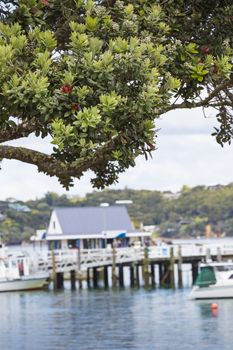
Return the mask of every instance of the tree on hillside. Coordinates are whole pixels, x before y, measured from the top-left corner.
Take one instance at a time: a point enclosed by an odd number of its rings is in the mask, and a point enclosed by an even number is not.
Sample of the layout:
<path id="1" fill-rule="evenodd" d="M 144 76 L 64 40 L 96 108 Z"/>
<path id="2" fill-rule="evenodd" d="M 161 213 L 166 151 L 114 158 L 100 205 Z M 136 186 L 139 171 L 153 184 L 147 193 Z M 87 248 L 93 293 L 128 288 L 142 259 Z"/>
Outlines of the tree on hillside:
<path id="1" fill-rule="evenodd" d="M 93 187 L 101 188 L 116 181 L 120 173 L 130 166 L 135 166 L 135 158 L 139 155 L 143 155 L 147 158 L 155 148 L 156 118 L 169 111 L 182 108 L 211 107 L 216 108 L 217 119 L 220 123 L 214 134 L 221 145 L 231 140 L 232 132 L 232 117 L 231 113 L 233 101 L 232 50 L 233 7 L 232 0 L 160 0 L 154 1 L 140 0 L 130 1 L 108 0 L 15 0 L 11 1 L 3 0 L 0 4 L 0 105 L 1 110 L 0 147 L 0 159 L 16 159 L 37 166 L 38 170 L 52 176 L 57 176 L 62 184 L 68 188 L 72 183 L 72 178 L 79 178 L 88 170 L 92 170 L 96 176 L 92 179 Z M 6 145 L 5 142 L 29 136 L 31 133 L 41 138 L 51 136 L 54 147 L 52 154 L 46 154 L 30 149 Z"/>

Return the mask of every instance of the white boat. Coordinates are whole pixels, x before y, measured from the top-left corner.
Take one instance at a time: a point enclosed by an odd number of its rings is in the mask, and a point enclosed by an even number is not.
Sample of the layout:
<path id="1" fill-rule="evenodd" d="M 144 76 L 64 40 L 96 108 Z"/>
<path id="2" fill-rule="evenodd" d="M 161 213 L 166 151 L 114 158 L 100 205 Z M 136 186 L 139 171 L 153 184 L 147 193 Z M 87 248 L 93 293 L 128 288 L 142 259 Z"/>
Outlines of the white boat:
<path id="1" fill-rule="evenodd" d="M 196 299 L 229 298 L 233 298 L 233 262 L 213 262 L 200 265 L 200 272 L 189 296 L 190 299 Z"/>
<path id="2" fill-rule="evenodd" d="M 36 271 L 33 267 L 30 257 L 22 253 L 13 253 L 11 254 L 7 252 L 1 247 L 0 262 L 0 292 L 29 290 L 42 289 L 49 285 L 48 284 L 49 273 Z"/>

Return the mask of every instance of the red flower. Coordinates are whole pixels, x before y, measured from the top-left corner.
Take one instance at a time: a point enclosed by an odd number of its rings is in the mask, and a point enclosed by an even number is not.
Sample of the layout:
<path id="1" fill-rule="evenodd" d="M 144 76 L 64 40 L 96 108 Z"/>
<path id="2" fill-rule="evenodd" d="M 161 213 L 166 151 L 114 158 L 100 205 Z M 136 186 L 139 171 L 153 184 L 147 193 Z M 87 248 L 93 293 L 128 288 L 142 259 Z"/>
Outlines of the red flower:
<path id="1" fill-rule="evenodd" d="M 42 4 L 47 6 L 49 3 L 49 1 L 47 0 L 40 0 L 40 1 Z"/>
<path id="2" fill-rule="evenodd" d="M 74 103 L 73 105 L 72 103 L 72 109 L 73 111 L 77 111 L 80 110 L 80 105 L 78 103 Z"/>
<path id="3" fill-rule="evenodd" d="M 67 84 L 63 85 L 62 85 L 60 89 L 61 92 L 67 94 L 71 93 L 73 88 L 72 87 L 71 85 Z"/>
<path id="4" fill-rule="evenodd" d="M 210 50 L 210 47 L 207 45 L 203 46 L 201 49 L 202 53 L 208 54 Z"/>

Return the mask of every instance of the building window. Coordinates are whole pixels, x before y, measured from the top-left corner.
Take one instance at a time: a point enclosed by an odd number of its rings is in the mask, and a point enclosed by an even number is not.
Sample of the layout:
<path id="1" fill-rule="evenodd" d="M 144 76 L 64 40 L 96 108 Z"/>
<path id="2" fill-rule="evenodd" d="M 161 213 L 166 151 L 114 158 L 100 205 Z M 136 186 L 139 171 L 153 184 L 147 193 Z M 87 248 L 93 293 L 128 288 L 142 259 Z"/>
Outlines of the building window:
<path id="1" fill-rule="evenodd" d="M 53 227 L 54 231 L 56 227 L 56 222 L 54 220 L 53 222 Z"/>

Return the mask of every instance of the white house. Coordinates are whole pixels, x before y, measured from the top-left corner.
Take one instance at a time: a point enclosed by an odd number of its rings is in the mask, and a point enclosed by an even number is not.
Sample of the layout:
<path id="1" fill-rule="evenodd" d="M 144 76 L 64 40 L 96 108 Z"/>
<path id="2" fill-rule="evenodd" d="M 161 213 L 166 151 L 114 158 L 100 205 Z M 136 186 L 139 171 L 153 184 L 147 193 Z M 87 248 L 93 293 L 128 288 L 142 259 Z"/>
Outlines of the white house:
<path id="1" fill-rule="evenodd" d="M 99 207 L 59 207 L 54 209 L 51 215 L 46 237 L 47 240 L 54 249 L 78 248 L 83 249 L 105 248 L 108 244 L 112 244 L 114 238 L 119 246 L 128 246 L 135 241 L 143 241 L 151 236 L 151 233 L 147 232 L 141 232 L 134 229 L 127 211 L 126 207 L 122 206 L 101 206 Z"/>

